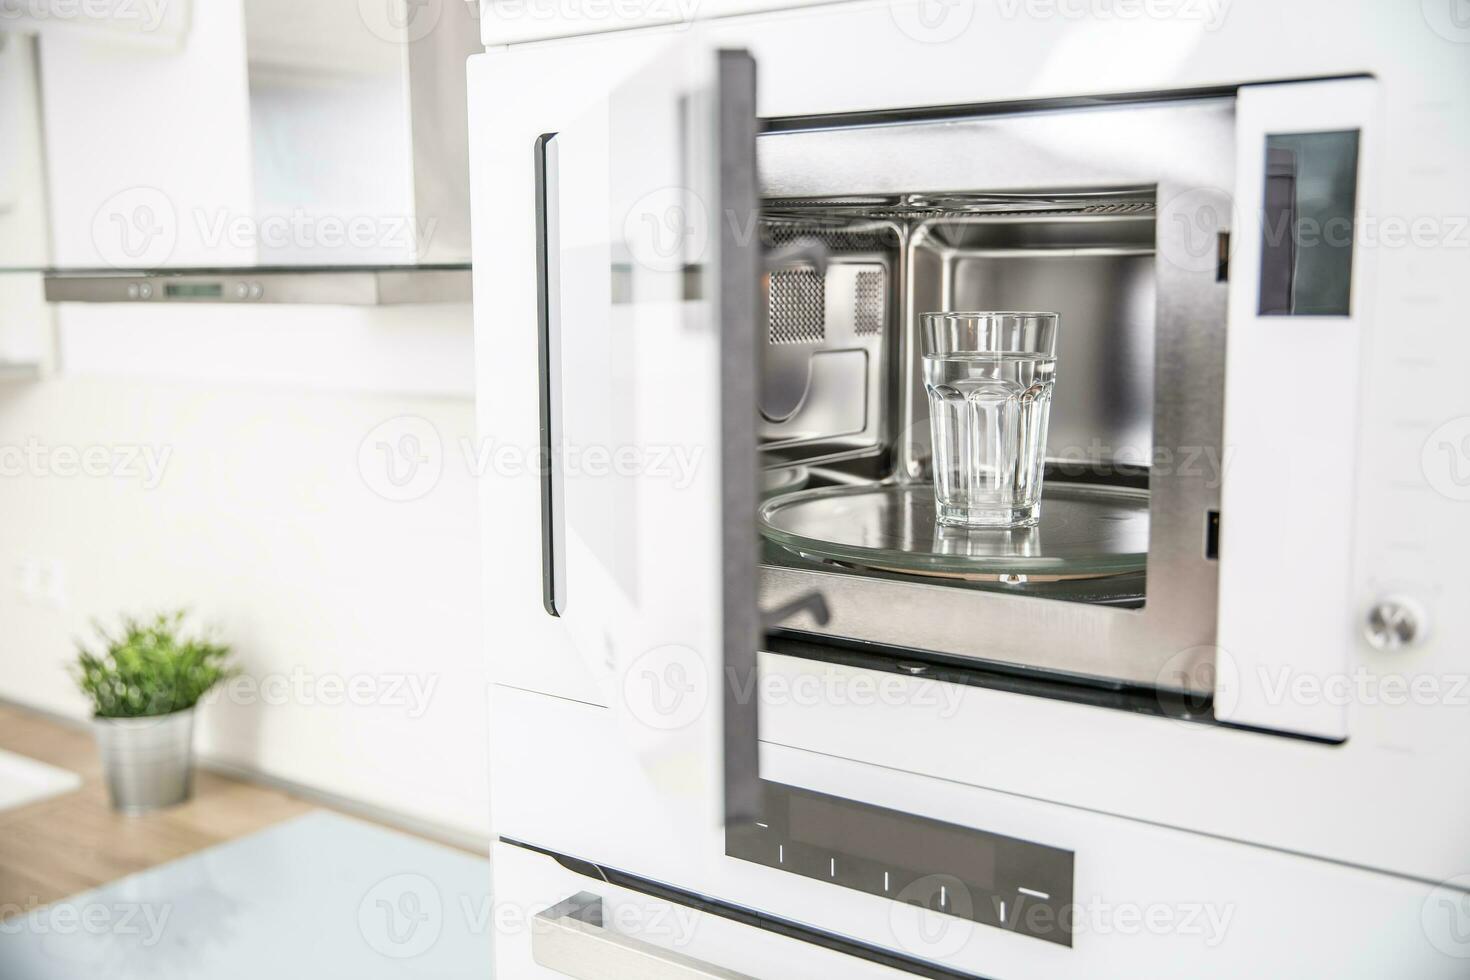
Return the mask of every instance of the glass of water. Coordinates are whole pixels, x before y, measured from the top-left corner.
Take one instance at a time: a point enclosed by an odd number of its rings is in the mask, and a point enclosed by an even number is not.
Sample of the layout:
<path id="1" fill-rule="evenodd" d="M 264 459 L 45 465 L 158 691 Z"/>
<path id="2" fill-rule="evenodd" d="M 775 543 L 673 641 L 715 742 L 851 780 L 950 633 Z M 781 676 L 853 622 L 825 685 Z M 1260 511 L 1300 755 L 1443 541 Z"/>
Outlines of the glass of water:
<path id="1" fill-rule="evenodd" d="M 1046 312 L 943 312 L 922 314 L 924 383 L 929 399 L 937 521 L 944 525 L 971 527 L 1014 527 L 1035 525 L 1039 519 L 1048 423 L 1055 378 L 1058 314 Z"/>

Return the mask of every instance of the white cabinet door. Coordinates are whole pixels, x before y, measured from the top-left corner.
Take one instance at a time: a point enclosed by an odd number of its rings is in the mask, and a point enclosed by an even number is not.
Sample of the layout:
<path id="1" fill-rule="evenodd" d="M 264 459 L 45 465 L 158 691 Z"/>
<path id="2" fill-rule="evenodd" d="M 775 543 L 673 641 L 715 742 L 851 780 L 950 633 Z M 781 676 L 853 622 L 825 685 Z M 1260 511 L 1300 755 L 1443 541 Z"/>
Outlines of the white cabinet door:
<path id="1" fill-rule="evenodd" d="M 536 240 L 517 239 L 517 261 L 484 264 L 477 249 L 477 306 L 517 330 L 496 331 L 491 387 L 514 386 L 539 361 L 534 438 L 526 400 L 482 412 L 490 443 L 535 443 L 537 488 L 491 487 L 506 494 L 487 514 L 487 536 L 514 536 L 540 515 L 540 596 L 533 606 L 521 585 L 535 569 L 519 562 L 489 599 L 534 647 L 544 645 L 583 663 L 598 701 L 615 708 L 622 738 L 606 751 L 634 751 L 661 798 L 709 826 L 719 824 L 724 805 L 754 813 L 754 799 L 725 798 L 724 774 L 753 792 L 756 771 L 753 701 L 724 703 L 725 671 L 752 673 L 760 633 L 755 601 L 756 540 L 750 529 L 757 501 L 754 397 L 757 290 L 754 63 L 747 54 L 680 41 L 643 66 L 616 79 L 603 94 L 524 91 L 521 119 L 540 133 L 479 119 L 495 137 L 477 145 L 477 170 L 514 180 L 535 164 Z M 528 307 L 501 298 L 514 291 L 524 300 L 524 247 L 537 253 L 536 360 L 524 358 Z M 491 56 L 473 86 L 503 101 L 514 72 Z M 741 731 L 739 755 L 725 756 L 725 727 Z M 502 553 L 523 558 L 535 547 L 520 537 Z"/>

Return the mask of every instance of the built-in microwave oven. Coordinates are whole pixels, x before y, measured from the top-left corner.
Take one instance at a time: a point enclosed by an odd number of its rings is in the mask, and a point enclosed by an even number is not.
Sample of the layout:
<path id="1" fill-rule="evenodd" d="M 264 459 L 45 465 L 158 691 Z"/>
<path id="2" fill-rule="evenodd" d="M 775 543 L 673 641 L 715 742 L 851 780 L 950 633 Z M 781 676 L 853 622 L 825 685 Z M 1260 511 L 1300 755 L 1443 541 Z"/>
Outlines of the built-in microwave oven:
<path id="1" fill-rule="evenodd" d="M 1362 574 L 1364 558 L 1384 551 L 1359 506 L 1376 485 L 1361 446 L 1399 444 L 1375 434 L 1363 346 L 1388 289 L 1407 281 L 1365 235 L 1383 194 L 1383 80 L 1335 65 L 1287 78 L 1283 48 L 1227 71 L 1229 41 L 1199 40 L 1215 60 L 1162 68 L 1133 90 L 965 72 L 948 42 L 897 40 L 887 10 L 733 19 L 673 37 L 656 31 L 492 53 L 471 81 L 485 90 L 478 211 L 497 224 L 476 238 L 484 423 L 500 443 L 526 440 L 543 466 L 487 487 L 492 594 L 514 636 L 494 657 L 508 702 L 547 694 L 546 718 L 607 707 L 611 736 L 562 768 L 580 786 L 625 755 L 638 759 L 639 783 L 606 814 L 603 835 L 519 803 L 506 837 L 775 914 L 812 894 L 790 878 L 886 900 L 943 870 L 963 883 L 975 922 L 1016 932 L 1017 901 L 1059 908 L 1100 887 L 1068 834 L 997 828 L 984 812 L 938 815 L 941 782 L 1412 876 L 1445 867 L 1431 841 L 1396 834 L 1413 800 L 1443 799 L 1418 763 L 1385 762 L 1392 730 L 1447 731 L 1427 712 L 1410 720 L 1326 697 L 1282 697 L 1282 683 L 1393 669 L 1388 658 L 1427 635 L 1384 636 L 1377 607 L 1401 601 L 1395 624 L 1427 620 L 1402 586 Z M 935 527 L 923 508 L 932 466 L 918 343 L 919 316 L 946 309 L 1044 309 L 1061 314 L 1057 389 L 1047 456 L 1047 491 L 1114 501 L 1091 521 L 976 539 Z M 766 680 L 801 681 L 830 671 L 849 681 L 888 675 L 958 689 L 959 714 L 767 695 Z M 936 781 L 911 798 L 809 777 L 822 759 Z M 800 34 L 807 21 L 841 40 L 843 55 L 816 70 Z M 995 57 L 1012 68 L 1067 32 L 1054 24 Z M 487 94 L 535 68 L 544 88 L 513 106 Z M 582 61 L 615 67 L 616 83 L 593 94 L 572 81 Z M 1025 938 L 1072 949 L 1071 933 L 1049 928 Z M 955 915 L 942 885 L 922 899 L 935 914 Z M 790 523 L 788 507 L 813 501 L 818 509 Z M 970 562 L 999 552 L 1011 566 Z M 846 506 L 877 493 L 881 507 Z"/>

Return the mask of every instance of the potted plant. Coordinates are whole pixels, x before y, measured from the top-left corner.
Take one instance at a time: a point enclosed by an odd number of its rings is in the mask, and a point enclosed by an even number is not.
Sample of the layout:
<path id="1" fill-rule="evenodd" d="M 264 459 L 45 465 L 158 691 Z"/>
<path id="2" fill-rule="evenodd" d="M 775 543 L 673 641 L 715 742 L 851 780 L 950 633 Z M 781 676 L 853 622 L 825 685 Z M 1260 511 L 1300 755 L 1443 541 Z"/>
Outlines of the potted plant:
<path id="1" fill-rule="evenodd" d="M 184 802 L 192 793 L 192 740 L 195 705 L 206 692 L 235 672 L 228 664 L 229 647 L 198 636 L 182 636 L 183 610 L 158 614 L 148 621 L 124 616 L 119 630 L 113 633 L 94 621 L 93 627 L 103 643 L 98 651 L 79 641 L 75 674 L 80 687 L 93 703 L 95 728 L 112 805 L 119 811 L 137 813 Z"/>

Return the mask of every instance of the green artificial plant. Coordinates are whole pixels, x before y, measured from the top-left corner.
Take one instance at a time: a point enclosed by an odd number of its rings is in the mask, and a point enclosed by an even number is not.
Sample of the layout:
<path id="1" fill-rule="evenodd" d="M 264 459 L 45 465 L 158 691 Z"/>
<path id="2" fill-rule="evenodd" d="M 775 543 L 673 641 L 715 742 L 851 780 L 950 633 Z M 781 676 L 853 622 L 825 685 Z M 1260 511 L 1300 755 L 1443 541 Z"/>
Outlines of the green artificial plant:
<path id="1" fill-rule="evenodd" d="M 183 610 L 156 614 L 150 621 L 123 615 L 120 629 L 114 632 L 94 620 L 93 627 L 103 643 L 99 651 L 78 640 L 78 655 L 74 670 L 80 688 L 92 701 L 96 718 L 129 718 L 164 715 L 193 707 L 207 691 L 236 672 L 227 662 L 231 648 L 198 636 L 182 636 Z"/>

